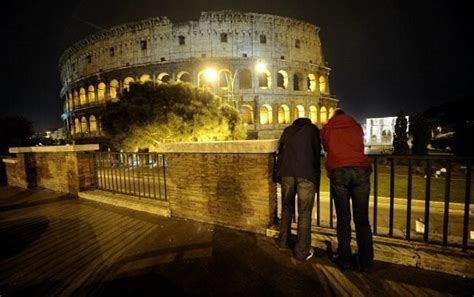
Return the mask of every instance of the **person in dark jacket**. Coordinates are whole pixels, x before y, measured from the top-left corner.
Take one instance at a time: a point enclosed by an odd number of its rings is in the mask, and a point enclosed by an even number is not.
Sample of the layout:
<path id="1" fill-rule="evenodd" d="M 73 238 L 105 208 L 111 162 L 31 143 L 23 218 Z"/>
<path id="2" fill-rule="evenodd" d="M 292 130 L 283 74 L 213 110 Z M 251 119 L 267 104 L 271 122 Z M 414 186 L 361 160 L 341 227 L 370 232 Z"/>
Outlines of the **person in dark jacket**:
<path id="1" fill-rule="evenodd" d="M 322 129 L 323 146 L 326 153 L 326 165 L 327 173 L 331 183 L 331 190 L 336 208 L 337 220 L 338 255 L 337 262 L 342 270 L 350 269 L 351 251 L 350 243 L 351 239 L 351 223 L 350 198 L 352 202 L 358 249 L 358 257 L 361 270 L 366 271 L 373 266 L 373 249 L 372 234 L 368 216 L 368 209 L 370 189 L 370 180 L 371 166 L 368 158 L 364 154 L 363 131 L 361 127 L 355 120 L 340 109 L 336 109 L 335 114 Z"/>
<path id="2" fill-rule="evenodd" d="M 295 212 L 295 199 L 296 193 L 298 198 L 298 231 L 294 251 L 295 258 L 299 260 L 306 260 L 312 257 L 314 252 L 311 246 L 311 215 L 314 202 L 315 191 L 319 190 L 320 172 L 320 163 L 321 143 L 319 129 L 307 118 L 299 118 L 283 131 L 279 143 L 276 176 L 281 183 L 282 193 L 282 216 L 280 226 L 280 233 L 278 241 L 281 248 L 292 247 L 291 228 L 292 217 Z"/>

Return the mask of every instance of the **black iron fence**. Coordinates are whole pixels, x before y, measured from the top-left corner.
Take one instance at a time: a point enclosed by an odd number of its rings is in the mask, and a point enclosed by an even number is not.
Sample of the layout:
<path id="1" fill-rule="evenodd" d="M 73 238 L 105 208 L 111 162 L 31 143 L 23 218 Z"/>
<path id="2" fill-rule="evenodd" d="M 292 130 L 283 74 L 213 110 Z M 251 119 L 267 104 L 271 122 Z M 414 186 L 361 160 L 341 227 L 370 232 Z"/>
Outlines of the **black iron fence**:
<path id="1" fill-rule="evenodd" d="M 414 241 L 427 242 L 447 246 L 462 247 L 463 252 L 472 247 L 474 231 L 469 224 L 473 219 L 474 214 L 471 210 L 471 191 L 473 183 L 472 176 L 472 157 L 437 156 L 419 156 L 369 155 L 372 162 L 372 173 L 370 207 L 370 217 L 373 233 L 377 235 Z M 329 180 L 322 164 L 321 191 L 316 196 L 315 206 L 313 210 L 313 222 L 315 226 L 334 228 L 337 223 L 337 217 L 335 213 L 333 198 L 330 192 Z M 279 209 L 282 202 L 278 201 Z"/>
<path id="2" fill-rule="evenodd" d="M 166 181 L 166 161 L 163 154 L 153 153 L 131 153 L 100 152 L 95 153 L 96 171 L 96 182 L 98 189 L 146 198 L 162 200 L 167 200 Z"/>

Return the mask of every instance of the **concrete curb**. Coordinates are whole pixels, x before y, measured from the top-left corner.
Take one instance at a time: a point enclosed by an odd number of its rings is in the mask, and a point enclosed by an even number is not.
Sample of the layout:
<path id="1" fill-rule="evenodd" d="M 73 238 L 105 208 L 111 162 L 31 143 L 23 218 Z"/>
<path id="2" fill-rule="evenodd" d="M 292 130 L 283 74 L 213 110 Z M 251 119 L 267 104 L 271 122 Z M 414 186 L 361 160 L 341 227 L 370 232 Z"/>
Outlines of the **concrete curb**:
<path id="1" fill-rule="evenodd" d="M 124 208 L 126 208 L 149 213 L 165 217 L 171 217 L 171 214 L 168 201 L 164 201 L 148 199 L 144 198 L 140 199 L 137 197 L 128 195 L 97 190 L 92 190 L 90 191 L 84 191 L 78 193 L 79 198 L 90 200 L 96 202 L 108 204 Z"/>
<path id="2" fill-rule="evenodd" d="M 419 242 L 410 242 L 403 240 L 378 236 L 374 236 L 374 254 L 375 260 L 385 262 L 415 267 L 427 270 L 446 273 L 463 277 L 474 278 L 474 251 L 463 252 L 456 248 L 432 245 Z M 312 246 L 325 250 L 327 249 L 327 242 L 331 243 L 334 251 L 337 247 L 337 243 L 336 230 L 326 228 L 312 227 Z M 277 226 L 267 227 L 266 234 L 267 237 L 277 237 L 279 233 Z M 354 232 L 353 234 L 353 251 L 356 250 Z M 293 228 L 292 233 L 296 234 L 296 230 Z"/>

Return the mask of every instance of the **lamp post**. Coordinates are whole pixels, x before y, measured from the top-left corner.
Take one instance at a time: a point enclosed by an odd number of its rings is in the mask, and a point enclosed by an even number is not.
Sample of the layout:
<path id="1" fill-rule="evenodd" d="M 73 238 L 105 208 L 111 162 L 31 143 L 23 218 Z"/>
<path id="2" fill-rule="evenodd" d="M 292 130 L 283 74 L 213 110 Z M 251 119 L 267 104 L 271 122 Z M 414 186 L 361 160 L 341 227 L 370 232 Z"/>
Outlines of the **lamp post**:
<path id="1" fill-rule="evenodd" d="M 234 100 L 234 91 L 235 81 L 237 74 L 237 70 L 235 70 L 232 75 L 230 72 L 226 71 L 223 72 L 226 80 L 227 90 L 227 101 L 233 103 L 231 103 L 233 107 L 237 108 L 237 101 Z M 212 68 L 209 68 L 204 72 L 206 80 L 211 81 L 209 82 L 214 82 L 218 80 L 218 74 L 216 70 Z"/>

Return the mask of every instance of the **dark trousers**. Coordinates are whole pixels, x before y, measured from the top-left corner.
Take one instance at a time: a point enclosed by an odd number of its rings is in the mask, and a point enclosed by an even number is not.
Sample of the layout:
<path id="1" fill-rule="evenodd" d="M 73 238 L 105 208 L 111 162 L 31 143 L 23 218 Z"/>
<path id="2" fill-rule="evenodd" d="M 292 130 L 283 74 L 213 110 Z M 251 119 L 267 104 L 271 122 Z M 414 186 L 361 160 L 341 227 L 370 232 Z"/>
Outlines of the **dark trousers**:
<path id="1" fill-rule="evenodd" d="M 280 234 L 279 238 L 281 247 L 282 246 L 290 245 L 291 239 L 291 226 L 292 218 L 295 213 L 295 199 L 296 193 L 298 198 L 298 219 L 297 226 L 298 230 L 296 243 L 294 248 L 295 258 L 302 260 L 305 259 L 308 254 L 311 247 L 311 215 L 314 202 L 315 190 L 315 184 L 307 179 L 300 177 L 283 176 L 281 181 L 282 195 L 282 216 L 280 226 Z"/>
<path id="2" fill-rule="evenodd" d="M 337 216 L 337 227 L 338 249 L 339 258 L 342 265 L 350 265 L 351 249 L 350 245 L 351 239 L 351 228 L 350 224 L 351 220 L 350 203 L 350 199 L 352 199 L 352 203 L 358 250 L 359 261 L 361 266 L 370 267 L 373 263 L 373 244 L 371 228 L 369 223 L 368 214 L 368 208 L 370 189 L 370 174 L 369 169 L 361 167 L 349 167 L 345 168 L 337 168 L 331 174 L 331 193 L 334 199 Z"/>

